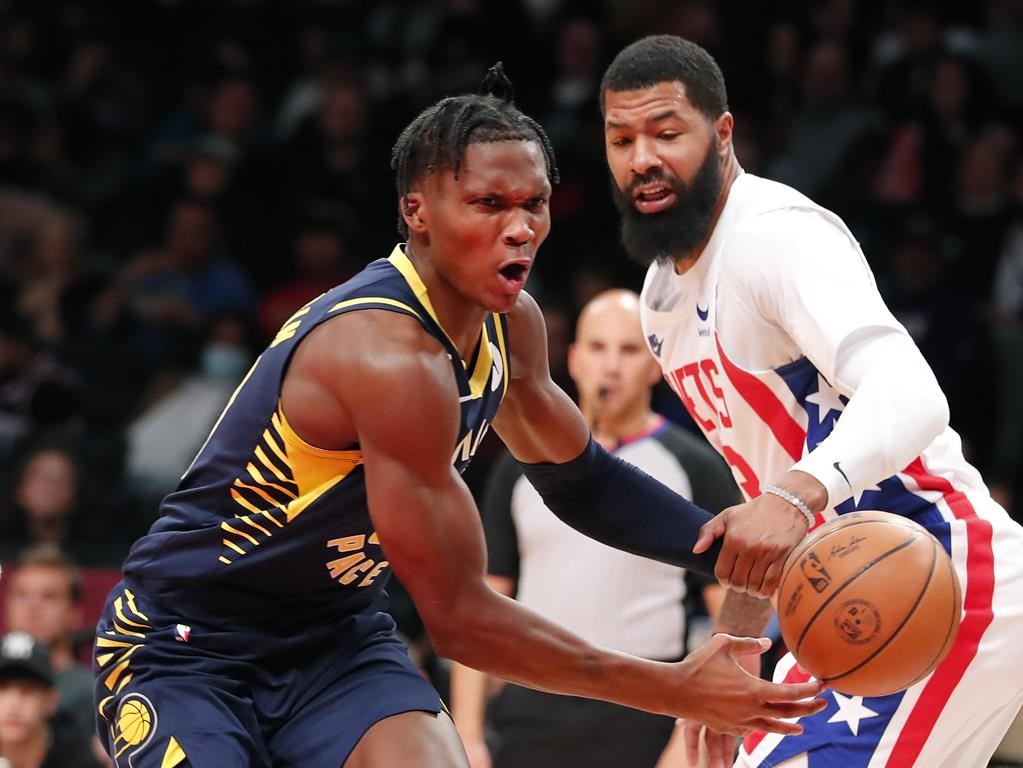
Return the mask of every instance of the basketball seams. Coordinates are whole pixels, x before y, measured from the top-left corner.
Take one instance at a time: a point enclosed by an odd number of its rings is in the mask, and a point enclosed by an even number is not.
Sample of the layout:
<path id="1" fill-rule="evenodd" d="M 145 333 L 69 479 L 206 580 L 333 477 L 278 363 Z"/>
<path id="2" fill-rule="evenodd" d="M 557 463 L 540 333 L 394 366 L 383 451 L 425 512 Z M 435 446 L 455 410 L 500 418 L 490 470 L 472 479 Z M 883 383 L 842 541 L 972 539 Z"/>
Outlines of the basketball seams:
<path id="1" fill-rule="evenodd" d="M 937 565 L 937 548 L 932 544 L 930 548 L 932 559 L 927 578 L 924 582 L 919 593 L 914 602 L 909 608 L 901 622 L 885 640 L 870 654 L 850 669 L 845 671 L 838 675 L 822 678 L 822 682 L 833 682 L 856 672 L 875 659 L 899 634 L 912 618 L 927 592 L 933 578 Z M 933 666 L 929 666 L 925 675 L 931 671 Z M 859 573 L 852 578 L 858 578 Z M 916 536 L 912 541 L 916 540 Z"/>
<path id="2" fill-rule="evenodd" d="M 875 518 L 867 518 L 853 521 L 843 524 L 842 531 L 861 525 L 873 523 L 881 523 L 894 526 L 907 528 L 915 532 L 926 529 L 908 518 L 904 518 L 900 520 L 882 520 Z M 780 578 L 779 585 L 783 584 L 792 569 L 809 547 L 820 541 L 812 541 L 812 535 L 815 531 L 809 531 L 806 537 L 790 554 L 785 567 Z M 830 522 L 843 519 L 843 515 L 839 515 Z M 856 514 L 855 511 L 845 515 Z"/>
<path id="3" fill-rule="evenodd" d="M 842 591 L 851 585 L 864 573 L 888 557 L 906 548 L 920 538 L 921 532 L 911 528 L 911 535 L 906 541 L 879 555 L 863 565 L 846 579 L 829 597 L 820 604 L 812 616 L 808 619 L 796 644 L 794 651 L 797 658 L 805 637 L 820 615 Z M 843 532 L 857 523 L 841 528 Z M 820 544 L 823 538 L 815 543 Z"/>
<path id="4" fill-rule="evenodd" d="M 960 626 L 960 622 L 956 620 L 961 604 L 961 591 L 954 565 L 949 557 L 947 564 L 950 574 L 952 588 L 951 592 L 952 602 L 951 620 L 943 643 L 925 671 L 909 684 L 914 685 L 933 672 L 940 660 L 946 653 Z"/>
<path id="5" fill-rule="evenodd" d="M 948 581 L 956 572 L 951 557 L 945 571 L 938 563 L 938 551 L 947 552 L 939 539 L 913 519 L 872 510 L 857 511 L 817 529 L 793 550 L 783 569 L 779 600 L 782 633 L 796 658 L 805 654 L 814 676 L 840 691 L 843 683 L 866 696 L 868 690 L 899 690 L 928 675 L 945 658 L 955 639 L 959 615 L 946 613 L 950 597 L 942 590 L 952 590 L 953 608 L 958 600 L 959 580 Z M 836 646 L 828 616 L 851 644 L 868 646 L 857 651 Z M 870 600 L 895 601 L 884 619 Z M 886 527 L 866 528 L 859 532 L 850 529 L 867 523 L 884 523 Z M 930 544 L 930 563 L 924 568 L 927 557 L 917 542 Z M 889 577 L 898 580 L 889 598 L 885 582 Z M 911 569 L 913 577 L 903 580 L 903 567 Z M 856 609 L 856 597 L 867 597 L 865 604 Z"/>

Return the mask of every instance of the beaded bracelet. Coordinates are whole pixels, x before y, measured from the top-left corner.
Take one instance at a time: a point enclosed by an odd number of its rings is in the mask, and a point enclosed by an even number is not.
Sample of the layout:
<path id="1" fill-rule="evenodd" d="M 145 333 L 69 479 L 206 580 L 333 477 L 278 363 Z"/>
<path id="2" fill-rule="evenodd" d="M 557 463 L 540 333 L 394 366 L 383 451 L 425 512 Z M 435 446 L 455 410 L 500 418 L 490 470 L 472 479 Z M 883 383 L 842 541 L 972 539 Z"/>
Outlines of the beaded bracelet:
<path id="1" fill-rule="evenodd" d="M 816 517 L 807 504 L 798 496 L 790 491 L 775 485 L 769 485 L 763 488 L 763 492 L 777 496 L 788 502 L 799 510 L 799 511 L 806 519 L 808 527 L 812 527 L 815 523 Z"/>

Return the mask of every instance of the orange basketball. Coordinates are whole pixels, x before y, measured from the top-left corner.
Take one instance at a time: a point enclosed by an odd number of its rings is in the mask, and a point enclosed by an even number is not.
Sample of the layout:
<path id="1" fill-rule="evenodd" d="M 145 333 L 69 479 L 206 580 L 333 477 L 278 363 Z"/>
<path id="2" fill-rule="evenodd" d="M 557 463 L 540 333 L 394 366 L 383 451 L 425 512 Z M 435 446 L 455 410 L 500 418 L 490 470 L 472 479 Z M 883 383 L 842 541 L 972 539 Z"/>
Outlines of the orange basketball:
<path id="1" fill-rule="evenodd" d="M 835 690 L 850 695 L 876 696 L 902 691 L 932 671 L 946 656 L 957 634 L 961 615 L 961 591 L 952 561 L 936 538 L 921 526 L 899 515 L 874 511 L 847 513 L 814 531 L 787 557 L 778 593 L 778 610 L 782 637 L 801 667 Z"/>

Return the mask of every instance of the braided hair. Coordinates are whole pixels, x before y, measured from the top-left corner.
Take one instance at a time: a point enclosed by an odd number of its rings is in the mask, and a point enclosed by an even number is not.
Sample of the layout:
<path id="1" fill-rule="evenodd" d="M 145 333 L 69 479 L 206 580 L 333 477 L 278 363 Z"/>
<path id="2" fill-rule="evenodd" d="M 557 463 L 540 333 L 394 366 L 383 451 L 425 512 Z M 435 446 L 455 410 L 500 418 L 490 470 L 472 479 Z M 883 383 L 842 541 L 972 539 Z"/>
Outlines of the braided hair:
<path id="1" fill-rule="evenodd" d="M 391 165 L 395 171 L 398 197 L 402 199 L 409 193 L 412 183 L 424 176 L 442 170 L 452 170 L 457 180 L 466 148 L 469 144 L 521 140 L 539 142 L 545 157 L 548 178 L 555 184 L 559 178 L 552 145 L 543 128 L 534 120 L 520 111 L 513 103 L 514 91 L 500 61 L 490 68 L 481 83 L 478 93 L 445 98 L 424 111 L 404 129 L 392 148 Z M 398 226 L 401 236 L 407 238 L 409 233 L 403 218 L 399 214 Z"/>

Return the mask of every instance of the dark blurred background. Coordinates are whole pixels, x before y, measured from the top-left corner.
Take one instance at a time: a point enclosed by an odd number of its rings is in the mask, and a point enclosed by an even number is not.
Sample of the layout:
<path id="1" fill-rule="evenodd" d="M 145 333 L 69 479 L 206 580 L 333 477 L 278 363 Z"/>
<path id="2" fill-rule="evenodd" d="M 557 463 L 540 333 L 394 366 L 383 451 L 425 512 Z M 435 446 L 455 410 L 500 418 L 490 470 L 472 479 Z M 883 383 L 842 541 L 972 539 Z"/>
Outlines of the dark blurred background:
<path id="1" fill-rule="evenodd" d="M 558 0 L 184 1 L 0 0 L 0 561 L 10 562 L 40 543 L 56 544 L 84 567 L 84 590 L 68 588 L 48 642 L 66 644 L 68 631 L 86 655 L 96 613 L 132 540 L 149 526 L 254 357 L 294 309 L 390 251 L 398 235 L 389 148 L 405 124 L 437 98 L 474 89 L 488 66 L 501 59 L 517 88 L 518 104 L 548 129 L 564 179 L 552 199 L 553 231 L 529 282 L 548 319 L 553 375 L 571 392 L 563 361 L 579 306 L 610 284 L 639 288 L 643 274 L 621 252 L 604 157 L 597 88 L 605 65 L 622 46 L 648 33 L 676 33 L 700 43 L 719 60 L 728 83 L 738 157 L 745 170 L 789 183 L 840 214 L 861 242 L 885 298 L 927 356 L 950 400 L 953 424 L 998 499 L 1023 518 L 1023 147 L 1023 0 L 931 1 Z M 425 665 L 431 658 L 410 603 L 395 583 L 394 613 Z M 465 479 L 477 493 L 499 446 L 489 437 Z M 670 419 L 693 426 L 666 387 L 655 403 Z M 89 713 L 89 672 L 69 667 L 84 698 L 77 711 Z"/>
<path id="2" fill-rule="evenodd" d="M 678 33 L 707 47 L 722 65 L 736 122 L 736 151 L 745 170 L 789 183 L 842 215 L 862 244 L 886 299 L 928 357 L 951 402 L 953 426 L 1000 499 L 1018 514 L 1023 434 L 1023 163 L 1019 128 L 1023 105 L 1023 0 L 963 2 L 712 2 L 669 0 L 504 0 L 264 2 L 83 2 L 0 0 L 0 559 L 10 559 L 31 542 L 56 541 L 84 565 L 117 567 L 129 544 L 155 517 L 159 497 L 174 486 L 248 365 L 292 310 L 390 251 L 398 235 L 389 148 L 404 125 L 438 97 L 474 89 L 488 65 L 502 59 L 517 88 L 518 104 L 548 128 L 564 178 L 552 199 L 553 231 L 529 284 L 548 315 L 555 375 L 570 387 L 561 365 L 578 306 L 609 284 L 639 287 L 642 274 L 622 255 L 604 160 L 597 87 L 604 67 L 619 48 L 646 33 Z M 495 449 L 483 450 L 467 479 L 477 489 Z M 668 393 L 658 403 L 674 419 L 687 419 Z"/>

